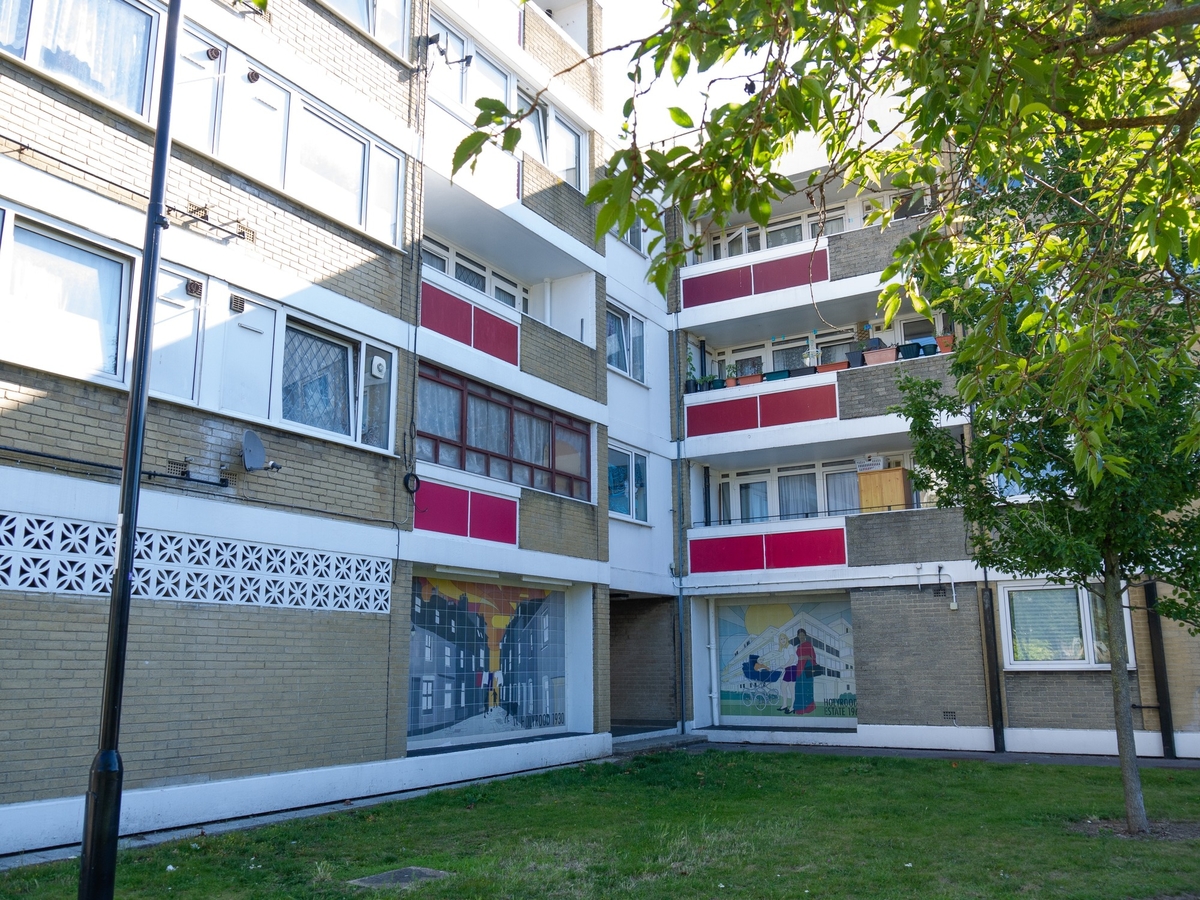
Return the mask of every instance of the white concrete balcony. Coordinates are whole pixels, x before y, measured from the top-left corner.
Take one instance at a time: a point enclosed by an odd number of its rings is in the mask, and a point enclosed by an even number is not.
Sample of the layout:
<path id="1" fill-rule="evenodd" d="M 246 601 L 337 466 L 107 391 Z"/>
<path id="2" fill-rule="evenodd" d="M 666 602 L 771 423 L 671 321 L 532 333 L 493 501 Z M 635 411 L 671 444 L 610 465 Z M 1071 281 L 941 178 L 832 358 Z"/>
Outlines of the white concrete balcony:
<path id="1" fill-rule="evenodd" d="M 825 327 L 824 319 L 844 322 L 867 321 L 877 317 L 877 299 L 882 283 L 879 277 L 900 240 L 913 229 L 915 222 L 904 221 L 882 232 L 872 227 L 692 265 L 680 270 L 682 307 L 679 326 L 715 346 L 728 347 L 764 340 L 764 336 L 799 336 Z"/>
<path id="2" fill-rule="evenodd" d="M 901 399 L 895 380 L 901 372 L 922 378 L 938 378 L 950 387 L 948 354 L 876 365 L 793 377 L 690 394 L 685 397 L 685 454 L 689 459 L 725 470 L 900 452 L 911 448 L 907 420 L 886 410 Z M 961 429 L 964 419 L 946 420 L 946 427 Z"/>

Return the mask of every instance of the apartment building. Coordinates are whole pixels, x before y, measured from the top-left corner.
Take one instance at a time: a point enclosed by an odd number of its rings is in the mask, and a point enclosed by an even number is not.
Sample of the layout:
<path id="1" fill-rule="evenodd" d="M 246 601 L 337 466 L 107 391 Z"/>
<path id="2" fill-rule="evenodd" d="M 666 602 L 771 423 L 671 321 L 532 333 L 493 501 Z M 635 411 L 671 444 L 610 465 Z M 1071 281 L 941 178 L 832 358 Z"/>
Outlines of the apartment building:
<path id="1" fill-rule="evenodd" d="M 1009 751 L 1116 753 L 1104 615 L 1086 592 L 1041 581 L 1021 581 L 981 571 L 969 559 L 967 529 L 959 511 L 942 509 L 910 485 L 911 445 L 905 421 L 887 410 L 899 401 L 898 373 L 940 380 L 949 388 L 949 322 L 932 323 L 906 307 L 886 329 L 876 308 L 881 274 L 899 240 L 920 220 L 927 199 L 920 193 L 841 191 L 816 208 L 801 194 L 779 203 L 766 229 L 746 220 L 724 230 L 696 222 L 703 249 L 694 264 L 683 267 L 671 296 L 684 384 L 674 425 L 687 464 L 683 585 L 690 606 L 689 721 L 712 740 L 985 750 L 996 747 L 998 725 Z M 1174 750 L 1181 756 L 1200 756 L 1200 643 L 1169 622 L 1154 639 L 1141 586 L 1129 586 L 1126 618 L 1139 753 L 1163 755 L 1155 663 L 1171 687 Z M 897 218 L 885 232 L 863 223 L 874 204 L 894 204 Z M 970 423 L 960 419 L 945 424 L 959 438 Z"/>
<path id="2" fill-rule="evenodd" d="M 836 196 L 821 212 L 787 200 L 768 229 L 667 221 L 703 233 L 706 250 L 662 298 L 647 283 L 641 231 L 597 239 L 584 195 L 602 165 L 600 69 L 601 7 L 593 0 L 272 0 L 265 15 L 241 0 L 185 0 L 158 297 L 121 748 L 126 767 L 122 830 L 133 833 L 438 785 L 602 757 L 620 737 L 687 727 L 712 739 L 990 749 L 997 707 L 1012 749 L 1108 749 L 1104 638 L 1084 596 L 1039 584 L 1000 583 L 993 573 L 1002 708 L 990 703 L 980 572 L 968 561 L 963 520 L 911 492 L 905 423 L 889 414 L 898 369 L 946 378 L 947 355 L 841 368 L 873 339 L 933 347 L 933 326 L 908 311 L 887 331 L 876 318 L 879 277 L 907 219 L 882 234 L 862 227 L 864 197 Z M 165 14 L 157 0 L 14 0 L 0 11 L 0 509 L 0 854 L 78 842 L 87 770 L 95 750 L 123 433 Z M 485 95 L 531 110 L 516 154 L 487 146 L 474 169 L 452 175 L 450 160 Z M 1166 633 L 1180 754 L 1199 755 L 1197 643 Z M 1131 620 L 1142 749 L 1161 753 L 1147 620 L 1133 588 Z"/>
<path id="3" fill-rule="evenodd" d="M 609 752 L 609 492 L 630 530 L 613 527 L 613 541 L 632 550 L 617 581 L 627 591 L 670 593 L 670 580 L 638 536 L 670 518 L 666 306 L 646 288 L 638 234 L 594 240 L 594 216 L 582 199 L 599 163 L 600 72 L 583 56 L 600 42 L 600 6 L 591 2 L 273 0 L 265 14 L 240 0 L 185 0 L 159 285 L 121 747 L 126 769 L 122 830 L 134 832 L 434 785 L 603 756 Z M 0 853 L 78 841 L 88 766 L 95 748 L 131 344 L 166 13 L 155 0 L 15 0 L 0 13 L 0 370 L 0 709 Z M 475 171 L 450 178 L 450 150 L 473 121 L 477 96 L 502 96 L 533 109 L 519 155 L 488 148 Z M 634 410 L 609 441 L 609 391 Z M 613 319 L 625 330 L 621 361 L 610 350 Z M 609 461 L 624 453 L 626 481 L 613 483 Z"/>

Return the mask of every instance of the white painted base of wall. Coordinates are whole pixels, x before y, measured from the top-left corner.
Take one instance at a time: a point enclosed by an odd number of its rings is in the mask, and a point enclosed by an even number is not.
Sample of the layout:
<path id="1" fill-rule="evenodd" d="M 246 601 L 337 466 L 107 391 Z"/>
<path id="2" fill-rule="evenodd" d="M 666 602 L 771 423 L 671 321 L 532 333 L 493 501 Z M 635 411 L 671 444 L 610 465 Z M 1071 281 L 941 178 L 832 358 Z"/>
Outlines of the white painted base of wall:
<path id="1" fill-rule="evenodd" d="M 711 742 L 840 746 L 851 748 L 884 747 L 913 749 L 992 751 L 992 733 L 990 728 L 980 727 L 877 725 L 859 725 L 856 732 L 826 732 L 803 730 L 754 731 L 728 730 L 715 730 L 705 732 Z"/>
<path id="2" fill-rule="evenodd" d="M 1118 751 L 1115 731 L 1075 729 L 1030 729 L 1008 728 L 1005 732 L 1006 749 L 1011 752 L 1022 753 L 1097 755 L 1116 756 Z M 1136 754 L 1146 757 L 1162 757 L 1164 751 L 1160 732 L 1134 731 Z"/>
<path id="3" fill-rule="evenodd" d="M 679 735 L 679 729 L 677 728 L 669 728 L 653 731 L 640 732 L 631 734 L 613 737 L 611 742 L 615 745 L 662 737 L 670 737 Z"/>
<path id="4" fill-rule="evenodd" d="M 183 785 L 125 791 L 122 802 L 121 835 L 130 835 L 359 798 L 451 784 L 611 756 L 612 736 L 604 733 L 392 760 Z M 81 839 L 84 804 L 83 796 L 0 806 L 0 855 L 78 843 Z"/>
<path id="5" fill-rule="evenodd" d="M 1200 758 L 1200 732 L 1194 732 L 1184 733 L 1175 731 L 1175 739 L 1176 753 L 1179 758 Z"/>

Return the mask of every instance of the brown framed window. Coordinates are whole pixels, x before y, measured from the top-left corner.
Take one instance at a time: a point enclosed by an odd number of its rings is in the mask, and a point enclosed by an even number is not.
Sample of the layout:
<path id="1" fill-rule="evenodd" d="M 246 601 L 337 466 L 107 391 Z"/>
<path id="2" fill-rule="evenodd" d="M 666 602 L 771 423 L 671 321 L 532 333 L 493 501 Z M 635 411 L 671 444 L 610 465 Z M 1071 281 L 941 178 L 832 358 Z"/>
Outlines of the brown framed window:
<path id="1" fill-rule="evenodd" d="M 422 362 L 418 377 L 416 457 L 430 462 L 585 501 L 590 500 L 590 424 Z"/>

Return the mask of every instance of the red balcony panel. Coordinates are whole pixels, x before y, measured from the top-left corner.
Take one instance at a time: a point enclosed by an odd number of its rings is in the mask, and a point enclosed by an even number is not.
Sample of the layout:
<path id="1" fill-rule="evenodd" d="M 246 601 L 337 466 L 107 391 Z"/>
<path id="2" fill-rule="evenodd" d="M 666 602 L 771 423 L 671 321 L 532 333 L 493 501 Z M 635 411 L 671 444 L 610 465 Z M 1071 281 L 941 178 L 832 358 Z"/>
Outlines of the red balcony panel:
<path id="1" fill-rule="evenodd" d="M 828 254 L 825 248 L 781 259 L 755 264 L 753 268 L 754 294 L 761 294 L 777 290 L 828 280 L 829 276 Z"/>
<path id="2" fill-rule="evenodd" d="M 835 385 L 831 384 L 809 388 L 761 395 L 759 399 L 760 405 L 760 423 L 761 427 L 834 418 L 837 418 L 837 393 Z"/>
<path id="3" fill-rule="evenodd" d="M 747 266 L 684 279 L 682 283 L 684 309 L 751 295 L 751 268 Z"/>
<path id="4" fill-rule="evenodd" d="M 515 545 L 517 541 L 517 515 L 518 505 L 516 500 L 471 491 L 471 497 L 469 531 L 472 538 Z"/>
<path id="5" fill-rule="evenodd" d="M 468 536 L 468 519 L 469 491 L 462 489 L 424 481 L 414 498 L 415 506 L 414 527 L 419 530 L 431 531 L 462 536 Z"/>
<path id="6" fill-rule="evenodd" d="M 844 528 L 771 534 L 765 536 L 766 569 L 775 569 L 831 565 L 845 565 L 846 559 Z"/>
<path id="7" fill-rule="evenodd" d="M 422 283 L 421 302 L 421 325 L 469 346 L 471 345 L 472 325 L 472 305 L 427 283 Z"/>
<path id="8" fill-rule="evenodd" d="M 695 540 L 689 541 L 691 573 L 723 572 L 764 569 L 763 535 L 751 535 Z"/>
<path id="9" fill-rule="evenodd" d="M 518 365 L 518 327 L 513 323 L 475 307 L 474 312 L 474 346 L 481 351 L 514 365 Z"/>
<path id="10" fill-rule="evenodd" d="M 754 396 L 734 400 L 696 405 L 687 408 L 687 437 L 753 429 L 759 427 L 758 412 L 758 400 Z"/>

